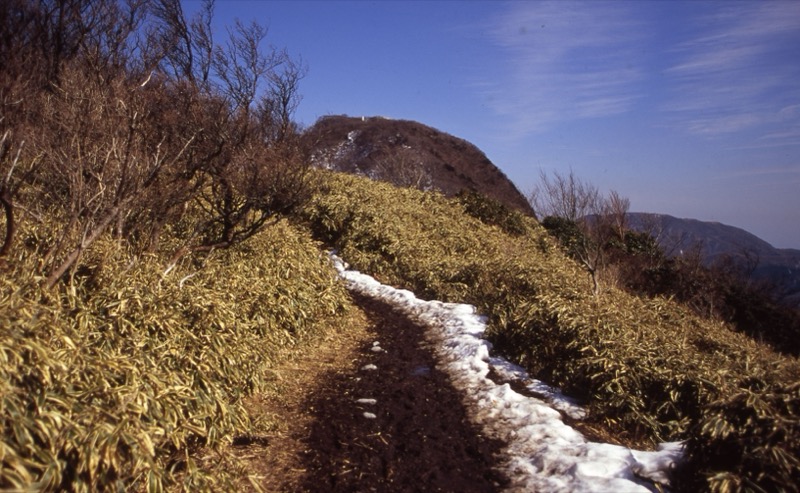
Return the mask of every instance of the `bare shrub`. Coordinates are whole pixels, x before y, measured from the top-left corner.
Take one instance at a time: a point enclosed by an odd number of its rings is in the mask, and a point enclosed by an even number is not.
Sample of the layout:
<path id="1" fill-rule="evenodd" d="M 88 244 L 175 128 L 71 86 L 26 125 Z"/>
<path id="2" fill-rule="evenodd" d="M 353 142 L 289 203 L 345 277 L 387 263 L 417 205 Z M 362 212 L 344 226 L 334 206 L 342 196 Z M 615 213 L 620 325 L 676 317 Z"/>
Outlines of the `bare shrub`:
<path id="1" fill-rule="evenodd" d="M 215 43 L 210 29 L 214 2 L 205 2 L 196 17 L 187 19 L 178 0 L 41 0 L 37 2 L 12 1 L 0 7 L 0 57 L 6 69 L 0 76 L 0 102 L 4 116 L 0 128 L 27 142 L 19 160 L 25 169 L 37 170 L 20 181 L 19 200 L 35 213 L 52 216 L 57 229 L 40 245 L 46 286 L 52 286 L 77 264 L 81 256 L 99 237 L 109 231 L 136 250 L 156 251 L 166 225 L 183 223 L 182 239 L 173 260 L 188 252 L 231 246 L 252 236 L 276 216 L 306 197 L 309 184 L 305 153 L 298 142 L 296 125 L 290 120 L 300 100 L 298 88 L 307 70 L 302 63 L 291 59 L 286 51 L 263 46 L 267 31 L 261 25 L 236 23 L 224 44 Z M 14 228 L 10 186 L 5 183 L 2 204 L 9 225 L 4 251 L 8 251 Z M 3 169 L 9 167 L 5 151 Z"/>
<path id="2" fill-rule="evenodd" d="M 549 216 L 557 217 L 576 222 L 591 214 L 598 212 L 600 193 L 596 187 L 579 179 L 572 170 L 567 176 L 555 171 L 551 177 L 543 171 L 540 174 L 540 183 L 530 192 L 529 201 L 534 209 L 536 216 L 542 218 Z"/>
<path id="3" fill-rule="evenodd" d="M 402 187 L 411 187 L 423 190 L 430 188 L 432 179 L 430 165 L 422 161 L 422 157 L 418 153 L 411 149 L 402 147 L 392 149 L 391 153 L 387 153 L 376 163 L 374 171 L 380 179 Z"/>
<path id="4" fill-rule="evenodd" d="M 614 240 L 624 241 L 626 225 L 625 218 L 630 204 L 629 200 L 612 191 L 608 197 L 604 197 L 596 187 L 579 179 L 571 170 L 566 176 L 554 171 L 552 177 L 543 172 L 540 175 L 540 182 L 530 194 L 530 202 L 537 216 L 543 218 L 542 224 L 556 236 L 571 256 L 581 264 L 590 275 L 594 293 L 599 294 L 601 287 L 601 278 L 604 274 L 609 260 L 609 245 Z"/>

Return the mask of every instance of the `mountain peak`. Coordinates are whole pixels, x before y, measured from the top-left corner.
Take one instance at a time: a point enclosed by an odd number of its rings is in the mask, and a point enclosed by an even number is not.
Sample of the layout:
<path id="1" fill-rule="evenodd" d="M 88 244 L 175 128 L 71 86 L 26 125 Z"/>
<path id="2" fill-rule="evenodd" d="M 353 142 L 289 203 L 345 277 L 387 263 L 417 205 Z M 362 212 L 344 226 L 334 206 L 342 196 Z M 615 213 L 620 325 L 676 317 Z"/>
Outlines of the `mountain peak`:
<path id="1" fill-rule="evenodd" d="M 322 116 L 303 136 L 313 149 L 313 159 L 316 165 L 323 168 L 358 174 L 404 186 L 437 190 L 451 197 L 463 190 L 477 191 L 511 208 L 530 214 L 532 210 L 526 198 L 506 176 L 475 146 L 467 141 L 415 121 L 393 119 L 381 116 L 357 117 L 342 115 Z"/>

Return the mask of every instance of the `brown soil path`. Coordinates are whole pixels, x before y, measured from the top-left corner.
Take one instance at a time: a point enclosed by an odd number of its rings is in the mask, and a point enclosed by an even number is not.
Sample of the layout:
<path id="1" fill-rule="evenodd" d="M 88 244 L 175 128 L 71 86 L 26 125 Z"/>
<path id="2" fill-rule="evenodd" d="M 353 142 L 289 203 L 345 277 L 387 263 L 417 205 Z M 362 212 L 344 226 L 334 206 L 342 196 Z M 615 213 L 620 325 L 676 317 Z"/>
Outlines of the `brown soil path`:
<path id="1" fill-rule="evenodd" d="M 261 403 L 264 411 L 282 419 L 282 426 L 260 443 L 238 448 L 237 454 L 247 457 L 255 472 L 251 477 L 264 491 L 351 492 L 487 492 L 500 490 L 506 480 L 493 469 L 493 460 L 502 444 L 485 437 L 468 420 L 459 395 L 442 372 L 436 369 L 431 350 L 425 347 L 422 329 L 384 303 L 358 296 L 354 299 L 362 310 L 345 337 L 336 339 L 312 352 L 303 361 L 293 361 L 294 368 L 282 369 L 286 398 L 279 403 Z"/>

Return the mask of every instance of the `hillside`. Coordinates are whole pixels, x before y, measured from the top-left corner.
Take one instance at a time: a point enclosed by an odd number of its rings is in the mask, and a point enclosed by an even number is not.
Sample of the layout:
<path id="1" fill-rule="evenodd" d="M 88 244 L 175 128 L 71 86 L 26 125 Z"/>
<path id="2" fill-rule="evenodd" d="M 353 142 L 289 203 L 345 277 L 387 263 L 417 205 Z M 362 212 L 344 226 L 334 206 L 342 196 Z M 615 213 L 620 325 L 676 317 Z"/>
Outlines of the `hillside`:
<path id="1" fill-rule="evenodd" d="M 723 325 L 698 318 L 666 299 L 642 300 L 612 289 L 596 298 L 583 271 L 566 257 L 535 220 L 510 211 L 519 224 L 512 234 L 497 226 L 497 218 L 480 216 L 481 209 L 436 193 L 400 188 L 346 174 L 319 172 L 319 188 L 308 203 L 242 244 L 209 252 L 197 251 L 167 271 L 171 248 L 139 258 L 108 232 L 85 253 L 76 274 L 43 297 L 36 272 L 42 225 L 23 221 L 15 265 L 3 275 L 0 345 L 11 363 L 2 368 L 7 407 L 2 417 L 7 432 L 0 486 L 23 489 L 35 485 L 46 491 L 83 487 L 99 490 L 142 487 L 145 481 L 203 491 L 226 489 L 244 469 L 220 446 L 263 442 L 282 421 L 283 394 L 274 390 L 281 360 L 297 373 L 304 345 L 348 331 L 350 303 L 322 249 L 333 246 L 359 270 L 428 298 L 475 305 L 488 319 L 487 335 L 496 350 L 544 381 L 558 386 L 587 405 L 583 427 L 629 445 L 652 446 L 663 440 L 687 440 L 689 461 L 678 477 L 684 491 L 719 490 L 748 480 L 769 487 L 790 484 L 797 478 L 797 443 L 798 363 Z M 196 456 L 226 455 L 225 471 Z M 261 417 L 253 412 L 266 405 L 279 411 Z M 177 227 L 164 241 L 173 244 L 172 234 L 186 234 Z"/>
<path id="2" fill-rule="evenodd" d="M 419 296 L 445 301 L 474 304 L 490 320 L 487 335 L 497 351 L 544 381 L 585 402 L 589 410 L 588 424 L 612 429 L 617 438 L 632 444 L 652 444 L 665 440 L 686 440 L 688 462 L 675 477 L 683 491 L 744 491 L 754 482 L 767 490 L 794 483 L 800 474 L 796 461 L 800 436 L 795 414 L 800 397 L 800 368 L 795 358 L 780 356 L 764 345 L 722 323 L 695 316 L 689 310 L 666 298 L 642 299 L 612 288 L 595 297 L 584 271 L 567 258 L 539 224 L 530 218 L 523 219 L 525 233 L 505 234 L 497 225 L 496 218 L 465 214 L 466 207 L 438 196 L 341 175 L 329 177 L 323 194 L 317 195 L 303 213 L 316 237 L 335 246 L 356 269 L 372 274 L 383 282 L 411 290 Z"/>
<path id="3" fill-rule="evenodd" d="M 413 186 L 417 188 L 439 190 L 450 197 L 464 190 L 472 190 L 493 198 L 507 206 L 528 213 L 533 212 L 527 200 L 511 181 L 474 145 L 466 141 L 417 122 L 376 117 L 353 117 L 336 115 L 322 117 L 304 133 L 304 139 L 311 147 L 315 165 L 326 169 L 358 174 L 385 181 L 401 186 Z"/>
<path id="4" fill-rule="evenodd" d="M 755 336 L 738 332 L 721 320 L 702 318 L 669 296 L 639 297 L 616 288 L 594 291 L 586 273 L 530 214 L 524 198 L 475 146 L 420 124 L 382 119 L 325 118 L 302 136 L 292 118 L 304 65 L 264 40 L 265 26 L 239 24 L 220 39 L 212 36 L 212 2 L 205 2 L 197 17 L 185 18 L 179 0 L 78 0 L 67 2 L 0 2 L 0 209 L 0 491 L 154 491 L 275 491 L 263 483 L 283 472 L 272 460 L 301 475 L 329 457 L 310 457 L 309 430 L 334 431 L 314 397 L 338 396 L 367 420 L 387 409 L 408 409 L 420 387 L 398 394 L 385 384 L 396 369 L 396 384 L 409 384 L 407 362 L 432 370 L 442 362 L 403 356 L 400 348 L 427 349 L 392 308 L 370 309 L 346 287 L 331 250 L 395 297 L 407 299 L 408 322 L 426 306 L 437 309 L 424 315 L 450 330 L 443 308 L 475 316 L 461 327 L 473 338 L 475 354 L 500 356 L 551 387 L 556 387 L 584 410 L 574 424 L 600 440 L 648 450 L 665 441 L 682 441 L 685 463 L 671 475 L 676 491 L 782 491 L 800 483 L 800 362 Z M 471 386 L 417 405 L 421 413 L 437 405 L 444 422 L 456 424 L 455 403 L 472 399 L 488 425 L 506 425 L 509 440 L 523 428 L 510 419 L 537 414 L 480 394 Z M 546 448 L 528 455 L 538 481 L 555 479 L 550 443 L 565 436 L 541 433 L 530 441 Z M 334 386 L 338 375 L 353 375 L 360 353 L 375 357 L 375 387 Z M 427 460 L 402 445 L 420 446 L 421 440 L 395 441 L 385 426 L 370 434 L 396 456 Z M 300 466 L 273 447 L 289 426 L 296 426 L 295 446 L 311 460 Z M 489 375 L 484 358 L 455 358 L 446 366 L 473 367 L 470 378 Z M 572 455 L 589 457 L 598 449 L 570 431 Z M 473 432 L 468 419 L 450 438 L 472 450 L 461 438 Z M 485 387 L 515 398 L 512 382 Z M 431 470 L 469 464 L 430 460 Z M 592 473 L 576 463 L 559 472 Z M 492 461 L 476 451 L 476 461 L 494 470 Z M 399 366 L 379 356 L 397 350 Z M 353 473 L 346 455 L 336 471 Z M 395 470 L 377 461 L 380 472 L 389 477 Z M 626 476 L 641 473 L 627 460 Z M 582 491 L 598 491 L 592 479 Z"/>
<path id="5" fill-rule="evenodd" d="M 744 264 L 751 264 L 746 270 L 752 270 L 751 274 L 754 280 L 767 280 L 781 287 L 786 300 L 791 304 L 800 303 L 800 250 L 775 248 L 767 242 L 742 229 L 716 222 L 707 222 L 694 219 L 682 219 L 663 214 L 637 213 L 629 213 L 628 217 L 629 225 L 635 230 L 651 232 L 668 254 L 677 255 L 695 251 L 698 247 L 703 262 L 707 267 L 728 257 Z"/>

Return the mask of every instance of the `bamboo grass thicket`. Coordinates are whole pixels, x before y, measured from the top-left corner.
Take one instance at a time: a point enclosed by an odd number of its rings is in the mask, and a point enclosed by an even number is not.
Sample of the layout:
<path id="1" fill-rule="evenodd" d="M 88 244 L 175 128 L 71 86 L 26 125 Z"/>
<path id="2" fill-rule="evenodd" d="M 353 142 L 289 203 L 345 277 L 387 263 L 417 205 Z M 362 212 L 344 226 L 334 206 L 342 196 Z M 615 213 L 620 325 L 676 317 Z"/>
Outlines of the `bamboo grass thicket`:
<path id="1" fill-rule="evenodd" d="M 587 402 L 591 421 L 608 426 L 621 438 L 637 444 L 686 439 L 688 461 L 675 476 L 674 483 L 687 491 L 790 490 L 799 480 L 800 435 L 797 384 L 800 379 L 800 366 L 796 358 L 785 356 L 718 321 L 702 318 L 669 299 L 638 297 L 612 287 L 597 296 L 583 271 L 532 218 L 498 219 L 496 208 L 477 206 L 437 194 L 397 188 L 357 177 L 329 174 L 322 192 L 305 207 L 303 216 L 317 237 L 333 245 L 354 268 L 428 298 L 472 304 L 490 317 L 489 338 L 503 355 L 527 368 L 531 374 Z M 500 226 L 523 221 L 527 232 L 520 234 L 516 225 L 510 235 Z M 481 211 L 494 211 L 482 218 Z"/>
<path id="2" fill-rule="evenodd" d="M 44 292 L 32 272 L 37 257 L 21 250 L 13 260 L 16 267 L 0 277 L 0 426 L 4 432 L 0 441 L 0 488 L 16 490 L 71 491 L 101 491 L 127 489 L 209 491 L 226 490 L 236 478 L 229 471 L 199 469 L 195 452 L 201 447 L 218 447 L 241 435 L 257 435 L 265 424 L 253 422 L 243 404 L 244 399 L 271 386 L 271 367 L 307 342 L 321 335 L 349 306 L 348 298 L 322 250 L 306 235 L 282 220 L 253 238 L 250 245 L 212 252 L 201 259 L 181 262 L 167 275 L 163 275 L 164 256 L 153 255 L 136 261 L 119 240 L 107 235 L 98 240 L 98 246 L 82 259 L 82 268 L 67 289 Z M 24 225 L 20 234 L 23 244 L 35 244 L 36 230 Z"/>

